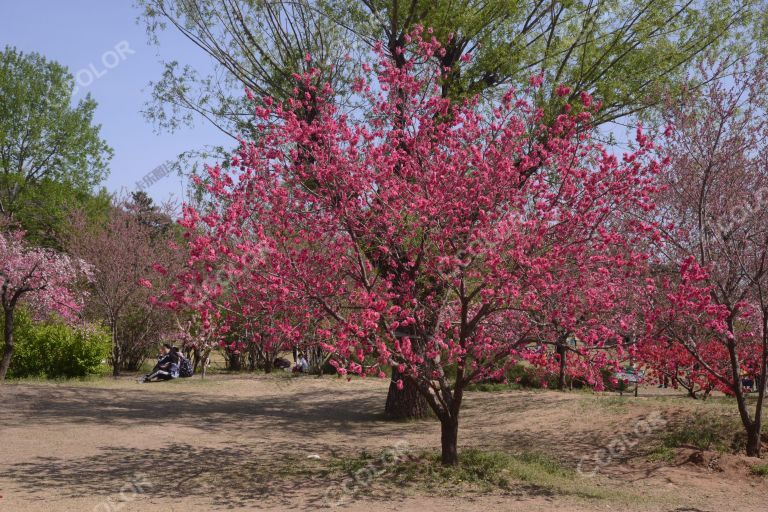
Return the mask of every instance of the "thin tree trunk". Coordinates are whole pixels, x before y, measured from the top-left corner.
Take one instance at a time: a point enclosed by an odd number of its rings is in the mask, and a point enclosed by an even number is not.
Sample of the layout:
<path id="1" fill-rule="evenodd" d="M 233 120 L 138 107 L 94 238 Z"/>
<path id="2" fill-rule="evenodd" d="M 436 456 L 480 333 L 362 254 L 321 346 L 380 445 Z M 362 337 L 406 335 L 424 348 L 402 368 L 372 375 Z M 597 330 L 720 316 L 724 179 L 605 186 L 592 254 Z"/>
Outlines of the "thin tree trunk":
<path id="1" fill-rule="evenodd" d="M 112 340 L 112 352 L 113 374 L 114 379 L 120 376 L 120 368 L 122 361 L 122 356 L 120 347 L 118 342 L 116 328 L 116 322 L 111 322 Z"/>
<path id="2" fill-rule="evenodd" d="M 448 417 L 441 419 L 441 449 L 442 447 L 441 460 L 442 464 L 448 466 L 454 466 L 458 464 L 458 453 L 457 449 L 458 431 L 458 419 L 453 417 Z"/>
<path id="3" fill-rule="evenodd" d="M 201 361 L 201 352 L 199 348 L 194 348 L 193 351 L 194 356 L 193 371 L 196 372 L 198 371 L 198 367 Z"/>
<path id="4" fill-rule="evenodd" d="M 14 341 L 13 330 L 14 324 L 13 309 L 8 308 L 4 308 L 4 349 L 2 361 L 0 364 L 0 381 L 5 380 L 8 371 L 10 366 L 14 348 Z"/>
<path id="5" fill-rule="evenodd" d="M 557 346 L 557 350 L 560 359 L 559 362 L 558 390 L 563 391 L 565 388 L 565 381 L 567 358 L 567 353 L 566 349 L 563 345 L 559 344 Z"/>
<path id="6" fill-rule="evenodd" d="M 201 379 L 205 378 L 211 350 L 209 347 L 201 352 Z"/>
<path id="7" fill-rule="evenodd" d="M 768 315 L 764 308 L 763 312 L 761 368 L 760 373 L 758 377 L 760 381 L 757 385 L 758 389 L 758 396 L 755 407 L 755 414 L 751 431 L 748 432 L 747 447 L 747 455 L 756 457 L 760 457 L 761 453 L 762 415 L 763 406 L 766 392 L 766 380 L 768 377 Z"/>
<path id="8" fill-rule="evenodd" d="M 760 457 L 761 453 L 761 429 L 759 423 L 754 422 L 751 427 L 747 428 L 747 436 L 746 455 L 750 457 Z"/>
<path id="9" fill-rule="evenodd" d="M 759 421 L 753 421 L 749 413 L 743 388 L 741 378 L 741 370 L 734 340 L 730 339 L 727 345 L 729 356 L 732 376 L 734 383 L 733 389 L 736 400 L 740 418 L 747 435 L 747 441 L 746 452 L 747 456 L 759 457 L 760 451 L 760 425 Z M 734 332 L 731 318 L 728 318 L 730 333 Z"/>

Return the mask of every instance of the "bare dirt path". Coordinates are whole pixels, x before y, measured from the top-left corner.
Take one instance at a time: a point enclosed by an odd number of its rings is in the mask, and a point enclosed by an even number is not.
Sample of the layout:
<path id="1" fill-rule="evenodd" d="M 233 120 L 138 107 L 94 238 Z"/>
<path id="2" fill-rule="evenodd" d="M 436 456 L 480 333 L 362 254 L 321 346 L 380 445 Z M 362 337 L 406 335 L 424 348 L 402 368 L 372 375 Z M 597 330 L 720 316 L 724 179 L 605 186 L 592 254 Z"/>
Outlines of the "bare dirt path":
<path id="1" fill-rule="evenodd" d="M 653 463 L 643 454 L 658 432 L 636 427 L 657 411 L 670 418 L 690 407 L 684 399 L 620 399 L 579 393 L 533 392 L 469 393 L 460 431 L 460 447 L 519 453 L 534 449 L 554 456 L 571 471 L 573 482 L 564 487 L 519 484 L 504 490 L 484 491 L 461 485 L 456 490 L 428 489 L 420 485 L 391 485 L 386 468 L 360 486 L 333 463 L 364 452 L 376 454 L 391 447 L 405 447 L 410 451 L 433 451 L 438 449 L 439 426 L 436 422 L 392 423 L 383 421 L 380 414 L 388 383 L 371 379 L 351 383 L 337 378 L 214 377 L 204 382 L 197 379 L 144 386 L 129 380 L 76 383 L 11 383 L 0 387 L 0 511 L 19 512 L 66 511 L 100 512 L 258 510 L 309 510 L 313 509 L 422 511 L 590 511 L 607 510 L 661 512 L 706 511 L 756 512 L 768 510 L 767 480 L 749 474 L 749 461 L 730 455 L 691 463 L 692 453 L 681 453 L 670 463 Z M 629 440 L 630 451 L 617 450 L 607 461 L 605 447 L 616 446 L 616 439 Z M 572 471 L 581 463 L 582 472 L 591 479 Z"/>

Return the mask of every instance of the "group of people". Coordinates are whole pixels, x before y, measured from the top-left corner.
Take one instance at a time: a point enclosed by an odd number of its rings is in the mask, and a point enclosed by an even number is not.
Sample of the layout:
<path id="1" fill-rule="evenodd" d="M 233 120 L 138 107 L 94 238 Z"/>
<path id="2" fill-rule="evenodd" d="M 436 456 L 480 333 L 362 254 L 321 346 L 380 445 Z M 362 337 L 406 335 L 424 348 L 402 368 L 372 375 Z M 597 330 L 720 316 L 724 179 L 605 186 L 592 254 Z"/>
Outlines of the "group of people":
<path id="1" fill-rule="evenodd" d="M 298 352 L 298 354 L 294 353 L 294 359 L 295 363 L 292 367 L 288 360 L 282 357 L 277 357 L 273 362 L 273 366 L 280 369 L 289 370 L 289 369 L 294 373 L 307 373 L 309 370 L 309 363 L 303 353 Z"/>
<path id="2" fill-rule="evenodd" d="M 160 352 L 157 362 L 151 372 L 138 379 L 143 383 L 172 380 L 181 377 L 191 377 L 193 373 L 193 367 L 177 347 L 166 343 L 160 346 Z M 307 373 L 309 370 L 309 364 L 307 359 L 303 353 L 299 352 L 294 354 L 295 363 L 292 368 L 290 362 L 280 357 L 276 358 L 273 364 L 275 368 L 289 369 L 294 373 Z"/>
<path id="3" fill-rule="evenodd" d="M 161 346 L 157 362 L 151 372 L 143 377 L 140 381 L 144 383 L 169 380 L 181 377 L 188 377 L 192 376 L 193 370 L 191 365 L 178 348 L 166 343 Z"/>

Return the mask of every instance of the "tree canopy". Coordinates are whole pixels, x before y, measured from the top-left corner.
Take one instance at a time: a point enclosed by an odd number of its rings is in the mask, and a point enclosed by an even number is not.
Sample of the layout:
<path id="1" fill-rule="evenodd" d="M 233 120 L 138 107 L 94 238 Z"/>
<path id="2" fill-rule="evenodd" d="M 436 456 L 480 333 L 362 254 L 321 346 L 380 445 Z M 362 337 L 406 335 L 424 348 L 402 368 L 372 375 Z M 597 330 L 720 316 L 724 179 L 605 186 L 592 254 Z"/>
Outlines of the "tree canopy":
<path id="1" fill-rule="evenodd" d="M 440 64 L 451 69 L 442 82 L 443 95 L 457 100 L 479 93 L 490 95 L 502 86 L 524 86 L 532 74 L 541 74 L 547 85 L 539 90 L 539 101 L 559 108 L 563 103 L 554 90 L 562 83 L 568 84 L 576 95 L 585 90 L 604 103 L 600 113 L 592 122 L 600 124 L 642 111 L 657 104 L 663 89 L 677 83 L 688 65 L 709 49 L 736 45 L 760 35 L 753 32 L 762 2 L 755 0 L 724 2 L 709 0 L 581 0 L 577 1 L 515 0 L 435 0 L 303 0 L 296 2 L 209 0 L 198 2 L 139 0 L 148 32 L 155 41 L 162 30 L 173 26 L 212 58 L 217 70 L 207 75 L 169 60 L 161 78 L 153 84 L 153 99 L 146 114 L 161 128 L 172 129 L 193 121 L 196 112 L 229 135 L 251 135 L 252 115 L 242 91 L 244 86 L 258 94 L 284 100 L 292 93 L 292 74 L 316 67 L 318 83 L 328 82 L 343 101 L 348 100 L 348 80 L 360 55 L 382 41 L 395 62 L 403 59 L 396 51 L 406 43 L 407 35 L 415 26 L 428 27 L 447 50 L 438 57 Z"/>
<path id="2" fill-rule="evenodd" d="M 0 212 L 6 220 L 23 225 L 31 237 L 50 242 L 52 225 L 65 204 L 82 205 L 90 200 L 95 187 L 107 177 L 112 151 L 100 135 L 100 126 L 94 122 L 96 102 L 89 96 L 73 105 L 73 78 L 66 68 L 35 53 L 26 54 L 7 46 L 0 54 Z"/>

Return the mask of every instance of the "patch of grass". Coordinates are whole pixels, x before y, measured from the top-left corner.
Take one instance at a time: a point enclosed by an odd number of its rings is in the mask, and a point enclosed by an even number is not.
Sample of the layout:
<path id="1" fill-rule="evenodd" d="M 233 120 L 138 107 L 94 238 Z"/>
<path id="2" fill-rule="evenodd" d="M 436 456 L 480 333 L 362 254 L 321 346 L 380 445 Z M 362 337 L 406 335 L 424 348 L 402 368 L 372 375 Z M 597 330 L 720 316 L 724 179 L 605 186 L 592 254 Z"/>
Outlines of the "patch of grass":
<path id="1" fill-rule="evenodd" d="M 475 383 L 467 386 L 465 391 L 490 392 L 502 392 L 514 390 L 519 390 L 524 389 L 519 384 L 513 383 L 508 384 L 500 383 Z"/>
<path id="2" fill-rule="evenodd" d="M 757 476 L 761 476 L 765 477 L 768 476 L 768 463 L 763 463 L 765 464 L 760 464 L 752 466 L 750 470 L 751 474 Z"/>
<path id="3" fill-rule="evenodd" d="M 385 455 L 382 454 L 382 457 L 376 458 L 366 450 L 362 450 L 358 456 L 346 457 L 334 460 L 332 464 L 345 473 L 353 474 L 362 469 L 384 460 Z"/>
<path id="4" fill-rule="evenodd" d="M 113 381 L 111 374 L 111 368 L 102 375 L 98 374 L 92 374 L 84 376 L 72 377 L 56 377 L 50 378 L 42 376 L 35 376 L 16 378 L 8 378 L 5 383 L 10 383 L 26 385 L 72 385 L 96 383 L 97 384 L 106 381 Z"/>
<path id="5" fill-rule="evenodd" d="M 613 414 L 623 414 L 628 412 L 630 407 L 637 407 L 638 403 L 633 397 L 627 396 L 623 397 L 617 396 L 603 396 L 595 395 L 584 400 L 579 400 L 579 407 L 584 410 L 601 409 L 600 414 L 608 413 Z"/>
<path id="6" fill-rule="evenodd" d="M 462 452 L 459 466 L 447 468 L 439 465 L 445 479 L 468 482 L 472 484 L 487 485 L 503 488 L 509 488 L 514 481 L 518 481 L 545 487 L 558 482 L 563 479 L 570 479 L 576 476 L 574 472 L 565 468 L 555 459 L 540 453 L 532 452 L 513 455 L 501 452 L 484 452 L 473 449 L 469 449 Z"/>
<path id="7" fill-rule="evenodd" d="M 674 426 L 663 438 L 662 447 L 670 449 L 682 447 L 690 447 L 701 450 L 713 450 L 721 452 L 726 452 L 736 450 L 740 442 L 738 434 L 741 430 L 739 425 L 735 425 L 732 419 L 718 416 L 708 416 L 700 415 Z"/>
<path id="8" fill-rule="evenodd" d="M 662 444 L 655 449 L 649 454 L 648 459 L 653 462 L 671 462 L 675 456 L 675 452 L 673 448 L 666 446 Z"/>
<path id="9" fill-rule="evenodd" d="M 536 452 L 528 452 L 513 454 L 496 451 L 484 451 L 470 448 L 461 451 L 458 466 L 442 466 L 439 454 L 432 452 L 422 452 L 418 454 L 407 454 L 387 461 L 387 455 L 374 455 L 364 451 L 358 456 L 341 458 L 331 462 L 334 467 L 349 476 L 372 473 L 383 477 L 379 479 L 380 485 L 395 486 L 401 489 L 408 488 L 423 492 L 453 493 L 507 491 L 522 488 L 534 493 L 539 492 L 565 494 L 588 499 L 606 499 L 626 501 L 620 492 L 601 488 L 596 485 L 597 481 L 580 477 L 575 470 L 565 466 L 558 460 L 548 455 Z"/>

